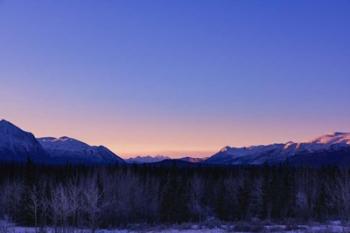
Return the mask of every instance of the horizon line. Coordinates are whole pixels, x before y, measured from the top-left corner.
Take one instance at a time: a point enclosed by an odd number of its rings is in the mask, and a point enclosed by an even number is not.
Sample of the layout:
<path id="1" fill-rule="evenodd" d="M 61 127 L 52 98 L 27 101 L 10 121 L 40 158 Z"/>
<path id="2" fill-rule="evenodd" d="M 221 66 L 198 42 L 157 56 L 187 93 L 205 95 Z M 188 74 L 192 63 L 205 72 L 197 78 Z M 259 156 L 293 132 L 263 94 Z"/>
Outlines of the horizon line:
<path id="1" fill-rule="evenodd" d="M 11 121 L 4 118 L 0 118 L 0 122 L 1 121 L 7 122 L 17 127 L 26 132 L 32 133 L 36 139 L 47 137 L 51 137 L 59 139 L 59 138 L 66 137 L 74 139 L 82 142 L 87 144 L 91 146 L 104 146 L 111 150 L 115 154 L 125 159 L 132 158 L 139 156 L 153 156 L 151 157 L 160 156 L 164 156 L 172 158 L 180 158 L 187 157 L 200 158 L 204 158 L 212 155 L 218 152 L 223 148 L 227 147 L 246 148 L 244 147 L 261 146 L 274 144 L 297 143 L 307 143 L 309 140 L 296 142 L 298 141 L 291 140 L 286 140 L 283 142 L 261 143 L 253 144 L 252 143 L 245 145 L 231 145 L 233 144 L 224 145 L 220 147 L 201 150 L 202 149 L 188 149 L 180 150 L 182 149 L 148 150 L 144 150 L 143 152 L 139 152 L 135 151 L 131 152 L 120 150 L 114 146 L 110 143 L 92 143 L 88 140 L 67 136 L 68 135 L 62 136 L 52 136 L 44 135 L 38 136 L 30 131 L 24 129 Z M 310 140 L 315 140 L 320 137 L 324 136 L 342 134 L 350 134 L 350 132 L 340 131 L 336 130 L 334 131 L 319 135 Z"/>

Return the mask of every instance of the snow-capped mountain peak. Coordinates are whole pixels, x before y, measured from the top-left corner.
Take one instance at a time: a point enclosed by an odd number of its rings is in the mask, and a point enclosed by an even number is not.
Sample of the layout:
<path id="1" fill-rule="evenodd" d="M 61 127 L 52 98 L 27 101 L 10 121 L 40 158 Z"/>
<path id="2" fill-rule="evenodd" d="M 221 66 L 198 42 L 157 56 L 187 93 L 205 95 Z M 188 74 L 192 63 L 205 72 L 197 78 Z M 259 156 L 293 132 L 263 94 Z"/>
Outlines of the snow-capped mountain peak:
<path id="1" fill-rule="evenodd" d="M 152 156 L 149 155 L 145 156 L 138 156 L 126 159 L 127 164 L 128 163 L 137 164 L 141 164 L 152 163 L 161 162 L 161 161 L 170 159 L 170 157 L 160 155 Z"/>
<path id="2" fill-rule="evenodd" d="M 233 148 L 229 146 L 226 146 L 224 147 L 219 151 L 222 152 L 227 152 L 231 150 Z"/>
<path id="3" fill-rule="evenodd" d="M 28 160 L 29 158 L 36 161 L 44 161 L 46 154 L 45 152 L 39 143 L 35 138 L 33 134 L 24 131 L 18 127 L 11 123 L 5 120 L 0 120 L 0 159 L 7 161 L 17 161 L 24 162 Z"/>
<path id="4" fill-rule="evenodd" d="M 38 138 L 39 142 L 44 146 L 42 147 L 52 150 L 58 150 L 73 151 L 88 150 L 90 146 L 87 144 L 76 139 L 75 139 L 65 136 L 59 138 L 51 137 Z"/>
<path id="5" fill-rule="evenodd" d="M 336 144 L 346 144 L 350 145 L 350 133 L 340 132 L 334 132 L 336 133 L 324 135 L 313 140 L 308 143 L 321 144 L 331 145 Z"/>
<path id="6" fill-rule="evenodd" d="M 87 162 L 88 163 L 100 163 L 117 162 L 121 163 L 124 162 L 123 160 L 104 146 L 91 146 L 83 142 L 76 139 L 65 136 L 57 138 L 53 137 L 46 137 L 38 139 L 43 147 L 50 155 L 53 158 L 64 161 L 66 160 L 73 161 L 77 163 Z"/>
<path id="7" fill-rule="evenodd" d="M 13 126 L 13 124 L 8 121 L 4 119 L 1 119 L 0 122 L 0 126 L 2 127 L 6 125 L 10 125 Z"/>
<path id="8" fill-rule="evenodd" d="M 0 133 L 3 134 L 9 134 L 18 133 L 16 134 L 21 133 L 26 133 L 26 132 L 22 130 L 10 122 L 3 119 L 0 122 Z"/>
<path id="9" fill-rule="evenodd" d="M 0 145 L 5 143 L 8 145 L 12 145 L 16 144 L 21 145 L 27 148 L 28 148 L 29 144 L 37 143 L 34 136 L 30 133 L 22 130 L 18 127 L 11 123 L 5 120 L 1 120 L 0 123 Z"/>
<path id="10" fill-rule="evenodd" d="M 334 132 L 336 133 L 324 135 L 308 142 L 300 143 L 291 142 L 276 144 L 242 147 L 233 147 L 227 146 L 223 148 L 217 153 L 205 161 L 206 163 L 223 164 L 257 164 L 282 162 L 293 156 L 305 154 L 314 154 L 324 152 L 332 152 L 342 150 L 347 148 L 350 149 L 350 133 Z"/>
<path id="11" fill-rule="evenodd" d="M 97 163 L 109 164 L 120 163 L 125 163 L 122 159 L 105 147 L 101 146 L 91 146 L 79 140 L 65 136 L 58 138 L 53 137 L 35 138 L 33 134 L 28 132 L 24 131 L 10 122 L 5 120 L 0 120 L 0 161 L 12 161 L 25 162 L 29 159 L 35 162 L 56 164 L 57 163 L 90 163 L 88 164 Z"/>

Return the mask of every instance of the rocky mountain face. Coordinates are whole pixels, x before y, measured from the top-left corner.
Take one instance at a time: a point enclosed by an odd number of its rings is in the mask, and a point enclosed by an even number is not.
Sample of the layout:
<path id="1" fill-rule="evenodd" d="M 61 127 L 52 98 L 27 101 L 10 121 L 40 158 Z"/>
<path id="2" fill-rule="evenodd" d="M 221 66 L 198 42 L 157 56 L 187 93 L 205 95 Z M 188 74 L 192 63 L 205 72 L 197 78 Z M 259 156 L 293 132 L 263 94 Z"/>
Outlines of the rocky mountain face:
<path id="1" fill-rule="evenodd" d="M 56 138 L 52 137 L 47 137 L 43 138 L 38 138 L 38 140 L 47 153 L 51 156 L 51 161 L 58 163 L 82 163 L 99 164 L 103 164 L 124 163 L 123 159 L 122 159 L 116 155 L 107 148 L 103 146 L 91 146 L 85 143 L 73 138 L 65 137 Z"/>
<path id="2" fill-rule="evenodd" d="M 41 145 L 36 139 L 33 134 L 24 131 L 19 128 L 11 123 L 5 120 L 0 120 L 0 158 L 2 161 L 13 162 L 25 162 L 29 160 L 29 159 L 36 162 L 46 162 L 48 158 L 48 155 Z"/>
<path id="3" fill-rule="evenodd" d="M 162 162 L 160 161 L 171 159 L 170 157 L 159 155 L 155 156 L 140 156 L 129 158 L 125 160 L 127 163 L 134 164 L 144 164 L 151 163 Z"/>
<path id="4" fill-rule="evenodd" d="M 203 162 L 206 164 L 229 165 L 247 165 L 278 164 L 286 162 L 296 165 L 313 165 L 311 164 L 324 165 L 330 163 L 334 165 L 341 165 L 341 161 L 347 161 L 350 155 L 350 133 L 344 133 L 336 132 L 336 133 L 324 135 L 308 142 L 298 143 L 290 142 L 286 143 L 265 145 L 245 147 L 225 147 Z"/>
<path id="5" fill-rule="evenodd" d="M 183 165 L 185 164 L 220 165 L 261 165 L 265 164 L 274 165 L 284 163 L 293 165 L 318 166 L 331 165 L 350 166 L 350 133 L 335 132 L 337 133 L 324 135 L 308 142 L 299 143 L 291 142 L 275 144 L 244 147 L 225 147 L 212 156 L 206 159 L 186 157 L 179 159 L 171 159 L 165 156 L 150 156 L 133 158 L 126 160 L 129 163 L 146 164 L 144 163 L 171 164 L 175 163 Z M 54 137 L 35 138 L 33 134 L 25 131 L 5 120 L 0 120 L 0 161 L 13 162 L 25 162 L 29 160 L 37 163 L 60 164 L 123 164 L 126 162 L 107 148 L 103 146 L 92 146 L 73 138 L 67 137 L 54 138 Z"/>
<path id="6" fill-rule="evenodd" d="M 123 159 L 122 159 L 116 155 L 107 148 L 102 146 L 92 146 L 75 139 L 67 137 L 56 138 L 50 137 L 36 139 L 32 133 L 26 132 L 13 124 L 5 120 L 0 120 L 0 160 L 7 162 L 25 162 L 29 160 L 37 163 L 52 164 L 60 164 L 64 163 L 75 164 L 107 164 L 124 163 Z"/>

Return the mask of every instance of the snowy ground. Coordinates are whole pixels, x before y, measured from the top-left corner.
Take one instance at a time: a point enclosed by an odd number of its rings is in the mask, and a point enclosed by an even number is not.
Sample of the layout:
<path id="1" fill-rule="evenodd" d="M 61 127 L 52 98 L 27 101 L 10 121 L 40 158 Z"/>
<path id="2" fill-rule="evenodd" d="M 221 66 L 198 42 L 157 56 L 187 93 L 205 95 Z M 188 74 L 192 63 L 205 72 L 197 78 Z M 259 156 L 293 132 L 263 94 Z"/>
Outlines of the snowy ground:
<path id="1" fill-rule="evenodd" d="M 168 233 L 224 233 L 228 232 L 232 233 L 245 232 L 262 232 L 267 233 L 271 232 L 278 233 L 338 233 L 343 233 L 350 232 L 350 225 L 341 224 L 338 220 L 327 224 L 315 224 L 317 223 L 306 225 L 265 225 L 249 223 L 229 224 L 223 224 L 213 227 L 190 224 L 175 226 L 167 226 L 147 227 L 133 226 L 128 229 L 101 229 L 94 231 L 97 233 L 138 233 L 136 232 L 145 233 L 157 233 L 161 232 Z M 39 229 L 31 227 L 21 227 L 9 224 L 0 223 L 0 233 L 91 233 L 91 230 L 81 229 L 59 229 L 56 231 L 52 228 Z"/>

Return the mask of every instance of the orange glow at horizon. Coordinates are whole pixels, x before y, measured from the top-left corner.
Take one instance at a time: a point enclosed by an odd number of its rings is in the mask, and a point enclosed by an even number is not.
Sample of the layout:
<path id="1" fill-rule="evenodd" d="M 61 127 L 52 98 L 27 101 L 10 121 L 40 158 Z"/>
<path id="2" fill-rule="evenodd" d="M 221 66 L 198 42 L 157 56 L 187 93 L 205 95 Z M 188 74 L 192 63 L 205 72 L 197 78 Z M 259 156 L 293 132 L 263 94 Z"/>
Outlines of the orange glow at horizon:
<path id="1" fill-rule="evenodd" d="M 265 4 L 252 4 L 247 1 L 209 1 L 205 4 L 197 4 L 190 1 L 172 1 L 171 7 L 166 0 L 151 4 L 147 1 L 138 1 L 139 8 L 131 1 L 92 1 L 84 5 L 77 1 L 0 1 L 0 119 L 5 119 L 38 137 L 50 136 L 55 137 L 67 136 L 92 145 L 104 145 L 123 158 L 140 155 L 189 156 L 199 157 L 211 155 L 226 146 L 240 147 L 275 143 L 304 142 L 325 134 L 336 132 L 350 132 L 350 90 L 350 68 L 349 64 L 350 50 L 350 1 L 334 1 L 330 4 L 306 4 L 302 1 L 291 1 L 287 4 L 274 4 L 272 0 Z"/>
<path id="2" fill-rule="evenodd" d="M 66 136 L 72 137 L 92 145 L 104 145 L 123 158 L 146 155 L 161 155 L 174 157 L 174 158 L 186 156 L 201 157 L 206 157 L 215 153 L 225 146 L 245 146 L 276 143 L 291 141 L 300 142 L 310 140 L 316 137 L 337 130 L 327 126 L 324 122 L 307 121 L 302 125 L 296 122 L 289 122 L 287 125 L 280 121 L 271 121 L 265 120 L 255 121 L 247 119 L 238 124 L 234 121 L 223 117 L 219 120 L 213 119 L 186 119 L 176 118 L 160 119 L 134 118 L 130 117 L 127 119 L 115 119 L 107 117 L 100 118 L 92 115 L 88 118 L 81 118 L 77 115 L 55 118 L 47 116 L 43 113 L 32 111 L 28 116 L 16 117 L 10 114 L 0 117 L 10 121 L 25 130 L 31 132 L 37 137 L 51 136 L 55 137 Z M 339 121 L 339 124 L 346 123 Z"/>

